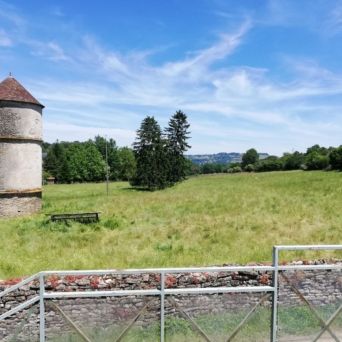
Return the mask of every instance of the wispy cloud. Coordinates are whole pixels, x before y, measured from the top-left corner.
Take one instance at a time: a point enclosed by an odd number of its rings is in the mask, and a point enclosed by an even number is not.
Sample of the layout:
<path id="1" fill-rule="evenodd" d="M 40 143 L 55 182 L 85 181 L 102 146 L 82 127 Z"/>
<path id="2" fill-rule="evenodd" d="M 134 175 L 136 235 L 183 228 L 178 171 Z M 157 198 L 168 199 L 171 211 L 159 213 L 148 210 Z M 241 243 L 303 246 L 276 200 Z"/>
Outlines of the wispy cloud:
<path id="1" fill-rule="evenodd" d="M 94 34 L 78 32 L 76 40 L 70 41 L 40 37 L 31 34 L 28 30 L 13 38 L 28 49 L 38 59 L 64 74 L 68 71 L 68 77 L 43 75 L 28 82 L 27 87 L 45 104 L 45 138 L 49 141 L 75 139 L 81 140 L 90 138 L 99 133 L 113 136 L 120 145 L 131 144 L 134 139 L 134 132 L 144 115 L 154 115 L 165 125 L 171 113 L 180 108 L 188 113 L 192 127 L 192 153 L 227 151 L 233 150 L 242 151 L 252 146 L 266 152 L 279 153 L 287 149 L 301 149 L 318 142 L 330 145 L 339 145 L 339 133 L 342 129 L 342 118 L 340 114 L 342 89 L 342 74 L 319 63 L 314 57 L 304 58 L 281 55 L 281 64 L 291 76 L 284 79 L 274 77 L 272 67 L 250 66 L 231 61 L 244 46 L 251 32 L 259 26 L 272 25 L 295 25 L 298 13 L 293 10 L 294 2 L 286 6 L 271 2 L 267 12 L 272 14 L 267 23 L 258 17 L 247 16 L 231 30 L 221 30 L 213 41 L 200 49 L 190 49 L 170 58 L 164 58 L 158 63 L 150 61 L 154 55 L 173 47 L 168 42 L 161 48 L 122 50 L 100 43 L 101 39 Z M 14 17 L 9 10 L 9 19 L 15 25 L 20 22 L 30 22 L 24 18 Z M 334 18 L 336 28 L 339 22 L 337 13 Z M 15 48 L 11 39 L 8 48 Z"/>
<path id="2" fill-rule="evenodd" d="M 115 137 L 124 145 L 130 145 L 133 140 L 135 135 L 135 131 L 122 129 L 118 129 L 105 127 L 91 126 L 87 127 L 83 126 L 69 124 L 49 123 L 45 123 L 44 128 L 44 132 L 46 136 L 48 136 L 50 141 L 70 141 L 70 136 L 75 141 L 82 141 L 86 138 L 92 138 L 98 135 L 113 137 Z"/>
<path id="3" fill-rule="evenodd" d="M 328 14 L 327 18 L 324 23 L 327 32 L 332 35 L 342 33 L 342 1 L 339 1 L 332 9 Z"/>
<path id="4" fill-rule="evenodd" d="M 134 75 L 133 70 L 129 69 L 128 61 L 123 58 L 119 53 L 105 50 L 97 43 L 95 38 L 88 35 L 83 37 L 83 41 L 85 46 L 81 55 L 81 61 L 87 64 L 91 64 L 95 66 L 100 68 L 100 70 L 107 74 L 112 74 L 116 76 L 123 75 L 121 76 L 130 77 Z"/>
<path id="5" fill-rule="evenodd" d="M 61 8 L 62 7 L 56 6 L 55 6 L 51 8 L 51 14 L 58 17 L 64 17 L 65 15 L 65 14 Z"/>
<path id="6" fill-rule="evenodd" d="M 26 23 L 25 19 L 20 15 L 18 13 L 17 8 L 7 2 L 1 1 L 0 2 L 0 18 L 4 21 L 8 22 L 16 26 L 17 27 L 21 27 L 25 25 Z"/>
<path id="7" fill-rule="evenodd" d="M 212 64 L 225 58 L 234 52 L 236 48 L 240 45 L 243 38 L 251 27 L 252 26 L 250 20 L 245 21 L 235 32 L 227 34 L 227 33 L 221 35 L 221 39 L 215 44 L 207 48 L 195 53 L 193 57 L 177 62 L 167 63 L 165 65 L 160 71 L 166 75 L 173 76 L 183 75 L 192 79 L 196 79 Z"/>
<path id="8" fill-rule="evenodd" d="M 267 0 L 264 7 L 261 6 L 259 11 L 254 11 L 254 24 L 269 27 L 295 28 L 313 32 L 317 35 L 326 37 L 333 36 L 342 32 L 342 0 L 334 0 L 328 1 L 324 0 L 308 1 L 284 0 L 284 1 Z"/>
<path id="9" fill-rule="evenodd" d="M 70 57 L 66 56 L 65 52 L 64 51 L 61 46 L 54 42 L 49 42 L 47 45 L 47 47 L 50 52 L 50 54 L 49 54 L 51 59 L 57 61 L 63 61 L 70 60 Z"/>
<path id="10" fill-rule="evenodd" d="M 194 131 L 203 135 L 203 117 L 210 116 L 219 122 L 226 118 L 242 122 L 262 125 L 261 134 L 257 133 L 252 134 L 253 130 L 242 130 L 235 125 L 229 130 L 224 127 L 209 128 L 205 134 L 216 138 L 227 136 L 248 145 L 248 138 L 259 141 L 260 146 L 264 146 L 263 138 L 276 139 L 277 133 L 273 134 L 274 127 L 296 136 L 300 134 L 302 140 L 294 142 L 294 147 L 302 147 L 304 142 L 314 142 L 314 138 L 336 133 L 336 127 L 341 128 L 342 122 L 316 122 L 307 118 L 314 111 L 314 107 L 309 107 L 311 97 L 323 97 L 342 94 L 342 86 L 341 77 L 311 61 L 288 61 L 288 67 L 296 73 L 297 77 L 287 83 L 275 83 L 268 78 L 268 70 L 242 66 L 229 67 L 229 65 L 216 67 L 215 62 L 229 57 L 242 42 L 248 31 L 248 27 L 244 23 L 235 33 L 222 35 L 217 42 L 205 49 L 193 53 L 193 57 L 187 57 L 179 61 L 167 62 L 160 66 L 153 66 L 145 59 L 139 63 L 131 56 L 127 57 L 115 51 L 106 51 L 93 39 L 87 37 L 84 41 L 84 48 L 80 58 L 84 68 L 89 69 L 89 64 L 95 72 L 100 74 L 104 81 L 101 85 L 96 83 L 80 84 L 73 82 L 66 84 L 51 83 L 43 86 L 38 84 L 35 87 L 43 100 L 48 104 L 58 104 L 61 111 L 66 107 L 75 109 L 84 108 L 84 113 L 96 111 L 101 113 L 98 123 L 108 121 L 110 108 L 119 113 L 122 106 L 134 106 L 139 113 L 148 114 L 160 113 L 163 118 L 164 113 L 170 113 L 177 108 L 181 108 L 192 114 L 196 123 Z M 274 153 L 279 152 L 279 148 L 271 145 L 268 150 Z M 90 131 L 80 128 L 80 135 Z M 124 115 L 128 121 L 132 112 Z M 195 151 L 199 152 L 199 145 L 195 145 Z M 303 104 L 298 108 L 298 101 Z M 209 148 L 215 150 L 216 145 Z M 82 119 L 78 124 L 82 125 Z"/>
<path id="11" fill-rule="evenodd" d="M 13 43 L 8 34 L 2 29 L 0 29 L 0 46 L 7 47 L 12 46 L 13 44 Z"/>
<path id="12" fill-rule="evenodd" d="M 31 51 L 32 55 L 36 56 L 43 57 L 56 62 L 60 62 L 71 61 L 72 59 L 71 57 L 67 56 L 65 52 L 61 46 L 55 42 L 51 41 L 46 43 L 39 41 L 31 40 L 26 43 L 32 48 Z"/>

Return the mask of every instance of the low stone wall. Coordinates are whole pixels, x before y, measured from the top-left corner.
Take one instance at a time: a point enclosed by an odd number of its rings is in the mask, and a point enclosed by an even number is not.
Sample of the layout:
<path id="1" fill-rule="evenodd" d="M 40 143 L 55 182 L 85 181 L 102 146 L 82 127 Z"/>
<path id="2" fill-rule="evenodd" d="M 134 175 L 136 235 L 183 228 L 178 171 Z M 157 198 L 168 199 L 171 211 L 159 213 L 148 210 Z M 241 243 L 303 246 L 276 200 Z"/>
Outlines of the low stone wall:
<path id="1" fill-rule="evenodd" d="M 136 324 L 142 326 L 150 325 L 154 322 L 158 324 L 160 312 L 159 296 L 139 297 L 125 296 L 127 297 L 112 297 L 65 299 L 53 301 L 75 322 L 82 327 L 89 328 L 93 327 L 102 328 L 115 325 L 126 324 L 139 312 L 146 302 L 149 302 L 148 310 Z M 49 277 L 46 282 L 46 291 L 55 292 L 114 290 L 135 290 L 160 288 L 160 276 L 156 274 L 143 274 L 140 275 L 72 276 L 61 277 L 53 276 Z M 324 305 L 335 304 L 342 301 L 342 274 L 338 269 L 329 271 L 287 271 L 286 275 L 289 280 L 305 297 L 313 305 Z M 165 278 L 165 288 L 172 288 L 210 287 L 231 286 L 261 286 L 270 285 L 272 281 L 272 276 L 270 272 L 225 272 L 168 274 Z M 193 317 L 204 315 L 212 315 L 241 310 L 247 310 L 258 302 L 263 294 L 234 293 L 234 294 L 194 295 L 178 295 L 173 297 L 180 307 Z M 38 341 L 38 330 L 39 326 L 38 305 L 34 308 L 25 310 L 0 322 L 0 341 L 8 341 L 17 333 L 16 341 Z M 0 299 L 0 314 L 37 295 L 39 291 L 38 282 L 33 282 L 23 288 Z M 47 336 L 51 337 L 70 331 L 70 327 L 50 301 L 46 301 L 46 322 Z M 284 279 L 280 275 L 279 280 L 279 306 L 296 306 L 302 304 L 298 297 Z M 165 309 L 167 317 L 180 314 L 166 296 Z M 11 285 L 7 283 L 0 284 L 0 291 Z M 266 301 L 262 306 L 270 308 L 270 301 Z M 324 263 L 324 261 L 314 261 L 309 263 Z"/>

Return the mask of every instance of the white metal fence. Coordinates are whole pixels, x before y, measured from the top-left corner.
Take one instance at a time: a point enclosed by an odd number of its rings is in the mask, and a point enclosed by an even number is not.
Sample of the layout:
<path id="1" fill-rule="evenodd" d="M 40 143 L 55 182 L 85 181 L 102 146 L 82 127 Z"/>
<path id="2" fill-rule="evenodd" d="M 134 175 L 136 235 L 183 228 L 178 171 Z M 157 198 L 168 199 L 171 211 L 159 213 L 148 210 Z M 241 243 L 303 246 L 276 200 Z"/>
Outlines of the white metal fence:
<path id="1" fill-rule="evenodd" d="M 35 304 L 39 304 L 39 334 L 40 342 L 46 342 L 46 301 L 70 298 L 88 298 L 134 296 L 157 296 L 160 300 L 160 341 L 165 342 L 165 297 L 173 295 L 202 295 L 236 293 L 262 293 L 271 295 L 271 303 L 270 342 L 278 341 L 278 310 L 279 288 L 279 278 L 284 271 L 313 271 L 336 270 L 341 271 L 342 267 L 341 263 L 333 264 L 305 265 L 279 265 L 279 254 L 283 251 L 342 250 L 342 245 L 316 245 L 314 246 L 274 246 L 273 251 L 273 261 L 272 266 L 238 266 L 216 267 L 174 268 L 141 269 L 113 270 L 69 271 L 44 271 L 30 277 L 21 282 L 6 289 L 0 293 L 0 298 L 8 295 L 33 281 L 39 280 L 39 290 L 38 295 L 0 315 L 0 322 L 21 311 L 30 307 Z M 121 275 L 158 274 L 160 278 L 160 287 L 152 289 L 126 290 L 111 290 L 77 291 L 73 292 L 63 291 L 46 292 L 46 279 L 50 276 L 100 276 L 110 274 Z M 165 284 L 165 276 L 171 274 L 213 272 L 251 272 L 249 271 L 272 272 L 272 284 L 264 286 L 223 286 L 219 287 L 167 288 Z M 293 287 L 296 292 L 317 318 L 321 329 L 311 340 L 318 341 L 324 333 L 330 334 L 332 340 L 339 341 L 339 337 L 332 331 L 331 325 L 342 310 L 342 303 L 338 303 L 338 307 L 328 320 L 323 320 L 311 306 L 309 302 Z M 241 328 L 254 312 L 256 308 L 264 299 L 262 298 L 246 315 L 227 338 L 227 342 L 233 340 Z M 204 340 L 211 341 L 198 326 L 197 329 Z M 83 340 L 88 341 L 86 336 Z"/>

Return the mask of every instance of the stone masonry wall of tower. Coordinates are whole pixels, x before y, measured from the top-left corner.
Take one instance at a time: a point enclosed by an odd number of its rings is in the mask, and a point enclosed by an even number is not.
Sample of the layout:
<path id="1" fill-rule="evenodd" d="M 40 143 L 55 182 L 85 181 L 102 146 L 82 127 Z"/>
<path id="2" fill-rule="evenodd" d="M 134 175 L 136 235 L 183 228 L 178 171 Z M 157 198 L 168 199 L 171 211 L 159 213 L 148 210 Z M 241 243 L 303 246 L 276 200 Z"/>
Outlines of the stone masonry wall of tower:
<path id="1" fill-rule="evenodd" d="M 43 106 L 30 94 L 13 78 L 8 78 L 0 84 L 0 217 L 18 216 L 38 212 L 41 208 L 42 176 L 42 151 L 41 147 L 42 139 L 42 110 Z"/>

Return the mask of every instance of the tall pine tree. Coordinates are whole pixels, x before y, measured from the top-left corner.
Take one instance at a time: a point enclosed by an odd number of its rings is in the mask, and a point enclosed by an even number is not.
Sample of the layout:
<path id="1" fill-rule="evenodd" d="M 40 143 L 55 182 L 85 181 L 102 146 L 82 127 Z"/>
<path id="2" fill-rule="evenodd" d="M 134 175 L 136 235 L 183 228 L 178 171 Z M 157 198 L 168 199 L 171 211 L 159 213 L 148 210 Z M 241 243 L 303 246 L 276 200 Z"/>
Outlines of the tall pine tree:
<path id="1" fill-rule="evenodd" d="M 170 183 L 175 183 L 184 180 L 186 176 L 187 167 L 187 163 L 184 154 L 191 146 L 186 142 L 190 138 L 188 130 L 190 126 L 187 120 L 186 114 L 179 110 L 172 116 L 166 129 L 166 133 L 168 144 L 168 154 L 170 166 L 169 168 L 168 177 Z"/>
<path id="2" fill-rule="evenodd" d="M 157 121 L 153 117 L 147 116 L 142 122 L 140 128 L 137 132 L 137 137 L 135 143 L 133 144 L 134 152 L 136 159 L 136 172 L 135 176 L 131 181 L 131 185 L 142 187 L 151 190 L 162 189 L 168 186 L 168 168 L 167 166 L 168 162 L 166 150 L 166 143 L 162 136 L 160 127 Z"/>

